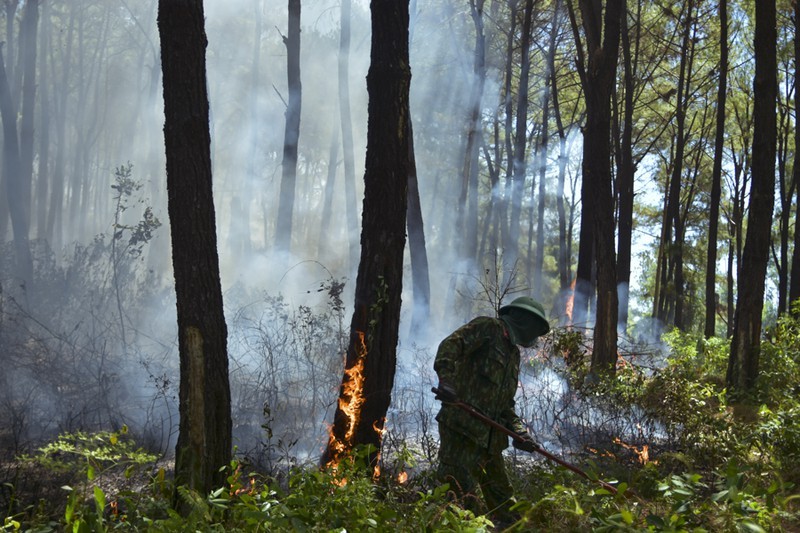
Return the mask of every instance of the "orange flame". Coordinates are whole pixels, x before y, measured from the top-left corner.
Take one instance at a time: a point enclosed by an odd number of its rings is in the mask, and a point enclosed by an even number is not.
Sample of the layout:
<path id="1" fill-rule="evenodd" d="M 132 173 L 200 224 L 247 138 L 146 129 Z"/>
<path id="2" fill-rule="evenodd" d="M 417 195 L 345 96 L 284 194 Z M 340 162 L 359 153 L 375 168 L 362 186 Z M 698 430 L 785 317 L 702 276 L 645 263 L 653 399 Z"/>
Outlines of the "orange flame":
<path id="1" fill-rule="evenodd" d="M 347 451 L 353 447 L 353 438 L 358 424 L 365 399 L 363 395 L 364 377 L 363 371 L 367 352 L 363 332 L 357 331 L 358 341 L 356 348 L 357 359 L 354 365 L 345 369 L 345 378 L 342 385 L 343 389 L 338 400 L 338 408 L 347 418 L 347 430 L 342 439 L 337 438 L 331 426 L 329 433 L 329 449 L 333 452 L 327 466 L 335 469 Z"/>
<path id="2" fill-rule="evenodd" d="M 649 456 L 649 445 L 644 444 L 640 450 L 637 446 L 628 444 L 622 441 L 618 438 L 615 438 L 613 442 L 627 449 L 633 451 L 637 455 L 638 459 L 641 464 L 646 464 L 650 461 Z"/>
<path id="3" fill-rule="evenodd" d="M 405 484 L 408 480 L 408 473 L 404 471 L 401 471 L 397 476 L 397 482 L 400 484 Z"/>
<path id="4" fill-rule="evenodd" d="M 575 292 L 575 287 L 577 278 L 574 278 L 570 286 L 570 295 L 566 303 L 565 308 L 565 313 L 567 317 L 567 324 L 568 326 L 572 325 L 573 319 L 573 315 Z"/>

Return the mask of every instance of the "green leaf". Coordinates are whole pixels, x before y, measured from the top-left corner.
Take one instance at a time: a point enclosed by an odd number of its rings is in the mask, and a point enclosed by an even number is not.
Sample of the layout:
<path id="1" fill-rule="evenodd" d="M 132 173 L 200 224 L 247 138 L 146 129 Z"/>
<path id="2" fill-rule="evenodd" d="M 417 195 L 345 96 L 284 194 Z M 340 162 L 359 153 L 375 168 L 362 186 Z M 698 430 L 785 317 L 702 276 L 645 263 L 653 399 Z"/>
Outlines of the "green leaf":
<path id="1" fill-rule="evenodd" d="M 94 497 L 96 505 L 97 511 L 100 514 L 102 514 L 105 508 L 106 503 L 106 499 L 104 493 L 101 488 L 95 486 L 93 490 L 94 492 Z"/>
<path id="2" fill-rule="evenodd" d="M 746 531 L 750 531 L 756 533 L 767 533 L 762 527 L 755 523 L 748 520 L 744 520 L 740 522 L 741 528 Z"/>

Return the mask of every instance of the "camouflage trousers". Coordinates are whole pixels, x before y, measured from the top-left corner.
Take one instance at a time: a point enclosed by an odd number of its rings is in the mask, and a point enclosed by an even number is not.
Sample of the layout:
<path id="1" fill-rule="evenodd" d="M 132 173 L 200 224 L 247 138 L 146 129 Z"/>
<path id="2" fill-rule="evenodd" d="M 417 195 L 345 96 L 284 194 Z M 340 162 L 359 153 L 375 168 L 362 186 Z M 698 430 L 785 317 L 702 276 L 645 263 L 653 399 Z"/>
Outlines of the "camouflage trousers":
<path id="1" fill-rule="evenodd" d="M 519 517 L 516 513 L 511 512 L 510 508 L 516 501 L 505 468 L 504 460 L 501 453 L 490 454 L 488 449 L 478 446 L 462 435 L 448 430 L 440 425 L 440 445 L 438 459 L 437 479 L 441 483 L 448 483 L 454 496 L 463 507 L 479 514 L 487 512 L 492 518 L 506 522 L 516 521 Z M 477 492 L 478 486 L 483 497 L 484 508 Z"/>

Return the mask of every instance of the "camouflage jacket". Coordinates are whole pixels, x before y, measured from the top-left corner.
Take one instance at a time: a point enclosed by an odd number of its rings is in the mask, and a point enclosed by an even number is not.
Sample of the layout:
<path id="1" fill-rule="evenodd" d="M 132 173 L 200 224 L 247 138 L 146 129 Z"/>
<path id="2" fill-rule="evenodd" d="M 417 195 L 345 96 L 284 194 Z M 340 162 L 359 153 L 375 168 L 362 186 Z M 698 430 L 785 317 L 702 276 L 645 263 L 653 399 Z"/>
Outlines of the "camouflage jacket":
<path id="1" fill-rule="evenodd" d="M 451 384 L 460 400 L 473 406 L 486 415 L 518 433 L 525 432 L 525 428 L 514 409 L 514 401 L 519 375 L 520 353 L 518 348 L 512 341 L 503 320 L 487 317 L 478 317 L 455 331 L 440 343 L 433 367 L 440 379 Z M 456 432 L 493 452 L 498 452 L 508 447 L 508 436 L 488 426 L 457 407 L 443 404 L 436 418 L 442 429 Z"/>

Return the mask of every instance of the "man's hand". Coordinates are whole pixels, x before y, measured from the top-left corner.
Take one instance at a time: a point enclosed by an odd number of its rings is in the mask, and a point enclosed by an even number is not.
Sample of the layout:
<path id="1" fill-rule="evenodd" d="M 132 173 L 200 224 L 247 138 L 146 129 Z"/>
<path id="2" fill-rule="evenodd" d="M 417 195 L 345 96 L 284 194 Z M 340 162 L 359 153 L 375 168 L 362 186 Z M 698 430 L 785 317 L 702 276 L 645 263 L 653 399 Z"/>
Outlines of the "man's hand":
<path id="1" fill-rule="evenodd" d="M 529 452 L 534 452 L 541 447 L 537 443 L 528 432 L 524 433 L 518 433 L 516 438 L 514 438 L 513 443 L 514 448 L 524 451 Z"/>
<path id="2" fill-rule="evenodd" d="M 444 380 L 440 380 L 437 388 L 438 392 L 435 398 L 443 402 L 454 402 L 458 401 L 457 393 L 454 386 L 448 382 Z"/>

